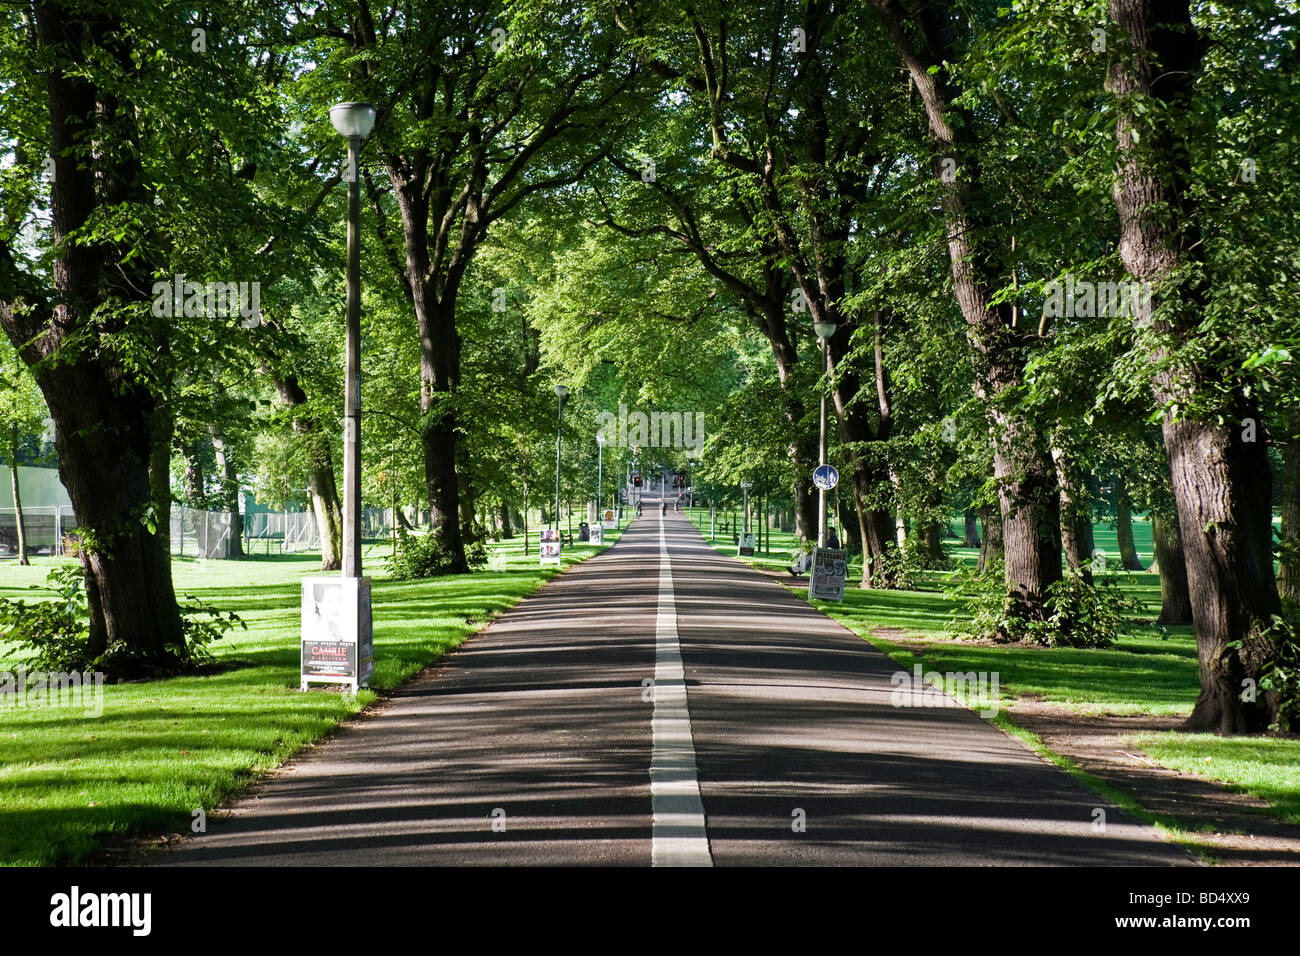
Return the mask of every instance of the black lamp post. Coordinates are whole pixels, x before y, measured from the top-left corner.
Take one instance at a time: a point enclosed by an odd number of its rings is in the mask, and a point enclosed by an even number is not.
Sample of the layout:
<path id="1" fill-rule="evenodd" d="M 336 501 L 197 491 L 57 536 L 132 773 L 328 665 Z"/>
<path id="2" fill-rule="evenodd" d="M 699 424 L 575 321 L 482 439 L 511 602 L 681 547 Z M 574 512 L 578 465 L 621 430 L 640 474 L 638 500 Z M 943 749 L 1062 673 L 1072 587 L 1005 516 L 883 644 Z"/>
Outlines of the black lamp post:
<path id="1" fill-rule="evenodd" d="M 359 224 L 360 214 L 358 165 L 360 144 L 371 133 L 375 120 L 375 109 L 365 103 L 345 102 L 330 108 L 330 120 L 337 132 L 348 140 L 348 221 L 347 244 L 347 308 L 345 342 L 344 514 L 342 575 L 346 578 L 361 578 L 361 534 L 360 393 L 360 250 Z"/>

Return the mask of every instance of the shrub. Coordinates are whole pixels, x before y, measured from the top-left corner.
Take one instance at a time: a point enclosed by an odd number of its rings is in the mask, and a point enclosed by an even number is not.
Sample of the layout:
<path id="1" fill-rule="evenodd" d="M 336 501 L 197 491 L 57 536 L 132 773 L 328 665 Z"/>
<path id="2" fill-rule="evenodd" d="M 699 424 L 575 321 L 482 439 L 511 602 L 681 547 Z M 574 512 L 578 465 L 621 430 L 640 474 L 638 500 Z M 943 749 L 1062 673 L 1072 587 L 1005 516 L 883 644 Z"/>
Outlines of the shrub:
<path id="1" fill-rule="evenodd" d="M 56 671 L 82 671 L 90 669 L 93 661 L 89 651 L 89 615 L 87 610 L 82 569 L 76 565 L 62 565 L 49 572 L 44 590 L 52 592 L 56 599 L 28 604 L 22 601 L 0 599 L 0 632 L 22 650 L 31 652 L 22 663 L 33 669 Z"/>
<path id="2" fill-rule="evenodd" d="M 89 616 L 84 588 L 84 573 L 79 565 L 62 565 L 49 572 L 44 590 L 54 594 L 56 599 L 32 603 L 0 598 L 0 634 L 29 654 L 22 663 L 30 669 L 65 672 L 99 670 L 109 673 L 154 674 L 177 673 L 211 662 L 214 657 L 206 647 L 235 625 L 245 629 L 248 625 L 233 612 L 224 612 L 187 595 L 189 603 L 181 606 L 182 643 L 166 646 L 164 660 L 141 660 L 138 650 L 119 643 L 92 657 L 89 638 Z"/>
<path id="3" fill-rule="evenodd" d="M 1300 729 L 1300 604 L 1284 597 L 1282 615 L 1272 615 L 1270 623 L 1261 629 L 1260 635 L 1270 640 L 1276 649 L 1276 656 L 1263 664 L 1259 685 L 1261 689 L 1278 695 L 1277 723 L 1271 728 L 1293 733 Z"/>
<path id="4" fill-rule="evenodd" d="M 1067 571 L 1063 578 L 1049 587 L 1045 605 L 1046 617 L 1031 619 L 1011 613 L 1011 603 L 1006 592 L 1002 564 L 997 562 L 989 565 L 981 575 L 963 570 L 955 572 L 946 596 L 960 601 L 966 614 L 953 616 L 946 630 L 963 638 L 989 638 L 1002 643 L 1019 642 L 1054 647 L 1102 648 L 1112 646 L 1129 613 L 1142 610 L 1142 605 L 1137 600 L 1124 594 L 1114 573 L 1096 573 L 1091 585 L 1076 571 Z"/>
<path id="5" fill-rule="evenodd" d="M 425 534 L 410 534 L 399 526 L 397 555 L 386 560 L 392 578 L 399 580 L 413 580 L 439 576 L 454 573 L 452 555 L 436 531 Z M 466 545 L 466 558 L 471 570 L 483 567 L 487 563 L 488 555 L 481 540 L 471 538 Z"/>
<path id="6" fill-rule="evenodd" d="M 926 559 L 914 548 L 899 548 L 895 542 L 891 541 L 886 544 L 886 550 L 876 563 L 876 569 L 870 576 L 871 588 L 884 589 L 909 590 L 914 588 L 918 577 L 926 568 Z"/>

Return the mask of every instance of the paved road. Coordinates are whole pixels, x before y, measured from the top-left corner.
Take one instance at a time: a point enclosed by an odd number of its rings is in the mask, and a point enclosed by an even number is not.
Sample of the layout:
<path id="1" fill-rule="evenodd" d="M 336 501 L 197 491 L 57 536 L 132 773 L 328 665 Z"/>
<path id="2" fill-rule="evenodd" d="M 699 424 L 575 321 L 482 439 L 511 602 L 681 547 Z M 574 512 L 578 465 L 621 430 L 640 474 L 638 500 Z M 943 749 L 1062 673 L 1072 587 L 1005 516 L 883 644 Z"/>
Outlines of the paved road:
<path id="1" fill-rule="evenodd" d="M 273 776 L 198 837 L 159 858 L 161 865 L 433 865 L 446 864 L 799 865 L 1180 865 L 1191 860 L 964 707 L 892 707 L 894 663 L 774 581 L 712 550 L 684 517 L 648 507 L 616 546 L 559 577 L 387 702 Z M 1094 826 L 1096 807 L 1105 810 L 1105 832 Z"/>

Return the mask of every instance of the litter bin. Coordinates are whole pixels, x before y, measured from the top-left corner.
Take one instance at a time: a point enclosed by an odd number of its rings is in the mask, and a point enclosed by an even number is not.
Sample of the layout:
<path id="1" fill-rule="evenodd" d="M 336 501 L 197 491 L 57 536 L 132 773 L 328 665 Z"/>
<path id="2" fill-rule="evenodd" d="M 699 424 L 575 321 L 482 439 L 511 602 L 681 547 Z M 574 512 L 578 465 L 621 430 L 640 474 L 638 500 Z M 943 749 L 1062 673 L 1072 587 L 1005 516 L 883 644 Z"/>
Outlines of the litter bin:
<path id="1" fill-rule="evenodd" d="M 585 521 L 579 523 L 579 541 L 590 541 L 590 525 Z"/>

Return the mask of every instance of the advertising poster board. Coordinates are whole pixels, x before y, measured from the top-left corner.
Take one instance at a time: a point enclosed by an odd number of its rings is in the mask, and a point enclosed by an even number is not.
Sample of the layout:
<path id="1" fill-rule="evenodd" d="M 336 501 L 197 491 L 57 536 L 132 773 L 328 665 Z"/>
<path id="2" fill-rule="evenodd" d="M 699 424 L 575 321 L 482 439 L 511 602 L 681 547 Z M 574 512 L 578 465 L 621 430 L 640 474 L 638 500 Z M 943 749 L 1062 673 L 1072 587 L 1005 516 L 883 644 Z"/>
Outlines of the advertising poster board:
<path id="1" fill-rule="evenodd" d="M 301 629 L 300 688 L 305 691 L 311 683 L 332 683 L 348 685 L 354 691 L 366 685 L 373 671 L 373 641 L 370 578 L 322 577 L 303 578 L 301 597 Z"/>
<path id="2" fill-rule="evenodd" d="M 842 601 L 847 572 L 847 552 L 843 550 L 819 548 L 813 550 L 808 593 L 810 598 L 829 601 Z"/>
<path id="3" fill-rule="evenodd" d="M 540 564 L 545 565 L 549 564 L 558 566 L 561 562 L 560 558 L 561 544 L 559 537 L 559 531 L 555 529 L 542 529 L 540 533 Z"/>

